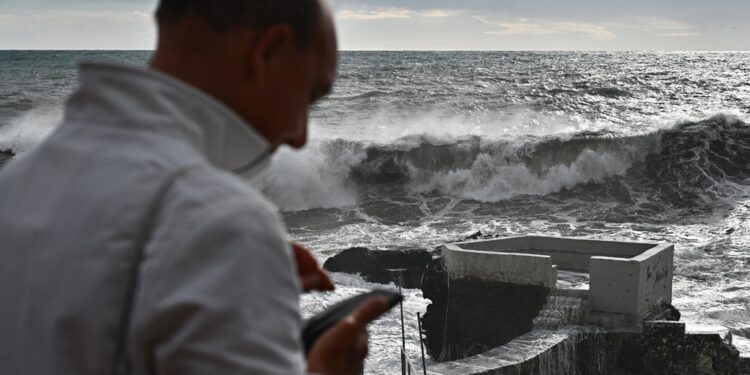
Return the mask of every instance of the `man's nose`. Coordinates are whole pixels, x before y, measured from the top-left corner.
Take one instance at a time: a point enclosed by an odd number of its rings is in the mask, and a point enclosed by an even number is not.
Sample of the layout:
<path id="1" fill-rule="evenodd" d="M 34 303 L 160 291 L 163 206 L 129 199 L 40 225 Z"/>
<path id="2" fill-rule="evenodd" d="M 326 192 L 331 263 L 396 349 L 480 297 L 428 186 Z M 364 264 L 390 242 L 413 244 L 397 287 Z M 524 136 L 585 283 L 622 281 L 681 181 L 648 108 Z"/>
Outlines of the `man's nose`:
<path id="1" fill-rule="evenodd" d="M 288 145 L 293 148 L 298 149 L 302 148 L 306 145 L 307 141 L 308 131 L 307 132 L 308 126 L 308 117 L 309 116 L 305 115 L 297 131 L 293 134 L 291 136 L 287 142 Z"/>

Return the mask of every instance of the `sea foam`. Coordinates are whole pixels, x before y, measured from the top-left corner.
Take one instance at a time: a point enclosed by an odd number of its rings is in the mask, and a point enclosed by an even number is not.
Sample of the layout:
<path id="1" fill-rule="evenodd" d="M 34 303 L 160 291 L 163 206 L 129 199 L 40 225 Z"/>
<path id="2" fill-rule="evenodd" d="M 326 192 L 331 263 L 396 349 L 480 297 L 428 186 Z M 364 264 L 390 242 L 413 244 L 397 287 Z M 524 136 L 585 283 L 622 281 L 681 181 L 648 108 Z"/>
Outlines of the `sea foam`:
<path id="1" fill-rule="evenodd" d="M 16 154 L 21 154 L 30 150 L 43 141 L 60 123 L 62 119 L 63 113 L 61 107 L 45 106 L 41 106 L 26 112 L 10 120 L 8 124 L 0 126 L 0 150 L 12 152 Z"/>

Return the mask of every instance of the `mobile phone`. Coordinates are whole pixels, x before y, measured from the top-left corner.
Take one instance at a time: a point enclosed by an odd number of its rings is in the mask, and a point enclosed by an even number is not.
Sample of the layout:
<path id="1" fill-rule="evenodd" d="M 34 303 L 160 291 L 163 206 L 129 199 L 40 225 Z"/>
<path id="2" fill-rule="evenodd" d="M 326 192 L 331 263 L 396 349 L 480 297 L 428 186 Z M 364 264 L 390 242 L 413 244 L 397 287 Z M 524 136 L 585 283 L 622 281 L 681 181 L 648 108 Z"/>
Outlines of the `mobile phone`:
<path id="1" fill-rule="evenodd" d="M 373 297 L 382 297 L 388 302 L 388 310 L 390 310 L 403 300 L 403 295 L 397 292 L 383 289 L 377 289 L 350 298 L 337 303 L 325 309 L 325 310 L 305 321 L 303 327 L 302 338 L 305 349 L 305 352 L 309 352 L 317 339 L 333 326 L 350 315 L 364 302 Z"/>

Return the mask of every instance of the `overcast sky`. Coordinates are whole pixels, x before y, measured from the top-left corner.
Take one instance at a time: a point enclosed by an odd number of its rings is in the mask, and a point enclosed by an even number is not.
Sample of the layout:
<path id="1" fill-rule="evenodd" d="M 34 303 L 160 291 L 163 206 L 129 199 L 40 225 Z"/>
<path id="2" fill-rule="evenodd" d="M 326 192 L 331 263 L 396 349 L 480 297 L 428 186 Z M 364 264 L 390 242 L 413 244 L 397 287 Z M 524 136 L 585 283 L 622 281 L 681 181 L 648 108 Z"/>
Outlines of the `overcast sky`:
<path id="1" fill-rule="evenodd" d="M 331 0 L 336 16 L 341 48 L 345 50 L 750 50 L 750 0 L 425 0 Z M 151 14 L 158 0 L 0 0 L 0 49 L 153 49 L 155 32 Z"/>

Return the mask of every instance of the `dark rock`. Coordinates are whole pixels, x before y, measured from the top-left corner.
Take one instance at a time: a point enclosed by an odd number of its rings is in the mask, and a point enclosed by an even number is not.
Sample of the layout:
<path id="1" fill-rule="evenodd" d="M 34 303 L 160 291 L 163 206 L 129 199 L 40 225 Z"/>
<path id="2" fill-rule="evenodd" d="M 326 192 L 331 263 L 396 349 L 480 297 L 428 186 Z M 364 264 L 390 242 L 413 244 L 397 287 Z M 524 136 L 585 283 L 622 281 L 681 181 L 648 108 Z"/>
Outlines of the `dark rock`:
<path id="1" fill-rule="evenodd" d="M 671 321 L 678 322 L 681 318 L 681 314 L 677 308 L 670 304 L 662 302 L 660 308 L 655 309 L 651 314 L 645 317 L 645 320 L 650 321 Z"/>
<path id="2" fill-rule="evenodd" d="M 422 322 L 426 337 L 426 348 L 431 357 L 438 361 L 450 361 L 476 355 L 509 342 L 519 336 L 532 330 L 533 320 L 545 305 L 550 290 L 542 287 L 500 283 L 492 283 L 476 280 L 449 280 L 441 259 L 435 259 L 429 265 L 423 279 L 422 288 L 425 297 L 433 302 L 428 307 Z"/>
<path id="3" fill-rule="evenodd" d="M 365 280 L 376 283 L 388 284 L 392 282 L 405 288 L 420 288 L 422 277 L 427 266 L 432 261 L 432 255 L 426 250 L 371 250 L 364 248 L 350 248 L 328 259 L 322 267 L 331 272 L 340 272 L 361 275 Z"/>
<path id="4" fill-rule="evenodd" d="M 476 240 L 481 239 L 483 235 L 481 231 L 477 231 L 477 232 L 470 235 L 464 238 L 464 241 L 472 240 Z"/>
<path id="5" fill-rule="evenodd" d="M 497 234 L 488 234 L 484 233 L 481 231 L 477 231 L 467 236 L 459 238 L 455 241 L 453 242 L 462 242 L 479 240 L 492 239 L 498 238 L 501 236 Z"/>
<path id="6" fill-rule="evenodd" d="M 8 151 L 4 151 L 0 150 L 0 167 L 1 167 L 15 155 L 13 153 Z"/>

